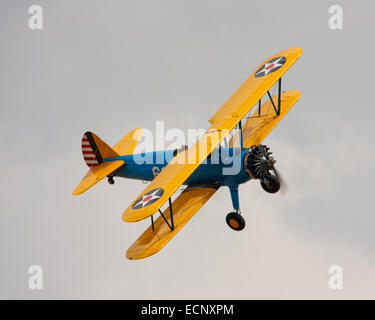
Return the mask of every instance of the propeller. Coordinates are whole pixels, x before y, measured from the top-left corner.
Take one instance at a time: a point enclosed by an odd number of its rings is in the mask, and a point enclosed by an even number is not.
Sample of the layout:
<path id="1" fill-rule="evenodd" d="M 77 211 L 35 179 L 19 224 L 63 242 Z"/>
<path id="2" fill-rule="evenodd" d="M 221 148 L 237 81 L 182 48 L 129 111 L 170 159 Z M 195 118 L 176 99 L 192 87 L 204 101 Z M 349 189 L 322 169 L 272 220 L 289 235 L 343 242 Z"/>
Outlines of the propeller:
<path id="1" fill-rule="evenodd" d="M 280 173 L 275 167 L 273 164 L 273 170 L 275 174 L 278 178 L 280 182 L 280 191 L 282 195 L 285 195 L 287 193 L 288 189 L 288 187 L 283 176 Z"/>
<path id="2" fill-rule="evenodd" d="M 252 145 L 245 159 L 245 169 L 251 178 L 256 179 L 263 179 L 273 171 L 275 175 L 278 179 L 280 183 L 280 191 L 284 196 L 288 188 L 283 177 L 275 167 L 275 163 L 276 161 L 273 157 L 269 147 L 265 145 Z"/>

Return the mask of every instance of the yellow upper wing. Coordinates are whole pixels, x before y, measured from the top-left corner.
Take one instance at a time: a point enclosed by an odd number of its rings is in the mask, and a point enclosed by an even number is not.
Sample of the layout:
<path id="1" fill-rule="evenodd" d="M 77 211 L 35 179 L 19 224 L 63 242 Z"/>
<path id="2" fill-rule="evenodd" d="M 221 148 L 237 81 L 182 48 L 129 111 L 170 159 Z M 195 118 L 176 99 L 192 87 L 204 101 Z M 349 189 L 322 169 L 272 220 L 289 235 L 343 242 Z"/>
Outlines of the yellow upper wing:
<path id="1" fill-rule="evenodd" d="M 264 61 L 261 65 L 233 94 L 211 118 L 210 121 L 212 124 L 217 126 L 227 119 L 236 118 L 239 120 L 243 118 L 249 110 L 249 107 L 253 106 L 264 95 L 291 66 L 299 58 L 302 53 L 302 48 L 298 47 L 292 47 L 294 48 L 287 49 L 276 54 Z M 285 57 L 285 61 L 283 65 L 274 72 L 263 75 L 261 68 L 264 66 L 270 67 L 268 62 L 279 57 Z"/>
<path id="2" fill-rule="evenodd" d="M 235 92 L 214 115 L 210 120 L 211 126 L 195 145 L 187 150 L 178 154 L 160 173 L 125 211 L 122 216 L 123 220 L 127 222 L 135 222 L 150 216 L 158 210 L 168 199 L 186 180 L 195 170 L 200 164 L 251 109 L 258 101 L 276 82 L 301 55 L 302 49 L 298 47 L 294 47 L 280 52 L 271 57 L 263 62 L 259 68 L 254 72 L 250 76 Z M 155 189 L 157 193 L 158 199 L 143 206 L 138 204 L 144 199 L 149 196 L 145 194 L 153 194 Z M 270 69 L 274 72 L 267 73 Z"/>

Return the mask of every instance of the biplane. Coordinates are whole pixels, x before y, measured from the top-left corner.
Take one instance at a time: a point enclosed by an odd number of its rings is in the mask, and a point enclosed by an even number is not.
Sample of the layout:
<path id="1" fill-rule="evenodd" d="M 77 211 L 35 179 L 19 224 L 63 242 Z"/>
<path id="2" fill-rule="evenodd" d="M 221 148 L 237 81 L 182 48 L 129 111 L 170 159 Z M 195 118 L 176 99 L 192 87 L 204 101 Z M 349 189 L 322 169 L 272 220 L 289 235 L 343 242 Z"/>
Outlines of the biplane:
<path id="1" fill-rule="evenodd" d="M 221 187 L 228 187 L 231 197 L 233 209 L 226 217 L 226 221 L 230 228 L 237 231 L 244 229 L 245 221 L 240 211 L 238 186 L 250 180 L 259 180 L 261 186 L 266 192 L 275 193 L 279 191 L 281 183 L 280 176 L 274 165 L 275 161 L 268 147 L 260 143 L 292 107 L 300 97 L 300 92 L 296 90 L 281 91 L 281 78 L 302 54 L 301 47 L 294 47 L 279 52 L 263 62 L 210 119 L 211 126 L 192 146 L 173 150 L 152 151 L 152 158 L 158 154 L 170 160 L 159 166 L 160 171 L 155 177 L 154 164 L 150 163 L 138 164 L 134 159 L 136 147 L 142 133 L 142 128 L 134 129 L 124 136 L 118 143 L 111 147 L 92 132 L 86 132 L 83 136 L 81 145 L 83 156 L 89 170 L 72 194 L 76 195 L 81 194 L 102 179 L 107 177 L 110 184 L 114 184 L 114 177 L 120 177 L 150 181 L 146 188 L 129 206 L 122 214 L 122 219 L 126 222 L 136 222 L 150 217 L 151 223 L 147 230 L 130 246 L 126 253 L 127 259 L 141 259 L 154 254 L 163 248 L 166 244 Z M 224 174 L 224 169 L 228 167 L 228 161 L 224 161 L 226 156 L 235 154 L 240 158 L 240 170 L 234 174 Z M 277 94 L 271 95 L 270 88 L 277 90 Z M 219 155 L 219 161 L 213 161 L 215 155 Z M 158 218 L 154 220 L 154 214 L 159 214 Z"/>

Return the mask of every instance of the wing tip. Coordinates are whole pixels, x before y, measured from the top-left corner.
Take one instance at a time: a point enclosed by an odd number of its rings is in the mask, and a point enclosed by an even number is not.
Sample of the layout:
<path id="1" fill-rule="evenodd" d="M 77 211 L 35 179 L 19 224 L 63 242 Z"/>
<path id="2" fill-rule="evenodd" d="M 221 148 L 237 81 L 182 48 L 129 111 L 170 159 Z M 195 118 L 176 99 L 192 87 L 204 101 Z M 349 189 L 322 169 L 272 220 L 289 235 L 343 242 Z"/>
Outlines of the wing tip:
<path id="1" fill-rule="evenodd" d="M 125 222 L 136 222 L 141 220 L 143 219 L 138 219 L 136 215 L 132 214 L 127 212 L 127 209 L 122 215 L 122 220 Z"/>
<path id="2" fill-rule="evenodd" d="M 72 195 L 78 195 L 82 194 L 85 190 L 84 191 L 80 185 L 78 185 L 74 190 L 72 193 Z"/>
<path id="3" fill-rule="evenodd" d="M 122 220 L 125 222 L 135 222 L 143 220 L 150 217 L 152 215 L 156 213 L 162 206 L 165 201 L 164 202 L 160 202 L 161 197 L 156 201 L 149 205 L 145 206 L 141 208 L 133 209 L 132 207 L 136 200 L 123 212 L 122 216 Z M 145 194 L 145 192 L 144 191 L 141 195 Z M 139 199 L 140 195 L 139 197 L 136 199 Z"/>
<path id="4" fill-rule="evenodd" d="M 294 50 L 300 53 L 300 55 L 303 51 L 303 48 L 299 46 L 296 46 L 292 47 L 286 50 Z"/>
<path id="5" fill-rule="evenodd" d="M 85 190 L 80 190 L 76 188 L 72 193 L 72 195 L 78 195 L 82 194 Z"/>
<path id="6" fill-rule="evenodd" d="M 296 96 L 300 97 L 301 93 L 301 91 L 297 89 L 292 89 L 288 90 L 281 93 L 288 93 L 292 95 L 296 95 Z"/>
<path id="7" fill-rule="evenodd" d="M 139 260 L 147 258 L 154 255 L 160 251 L 165 246 L 163 246 L 159 248 L 153 248 L 153 250 L 150 250 L 150 248 L 143 248 L 140 250 L 133 247 L 135 245 L 134 244 L 128 248 L 125 255 L 126 259 L 131 260 Z"/>

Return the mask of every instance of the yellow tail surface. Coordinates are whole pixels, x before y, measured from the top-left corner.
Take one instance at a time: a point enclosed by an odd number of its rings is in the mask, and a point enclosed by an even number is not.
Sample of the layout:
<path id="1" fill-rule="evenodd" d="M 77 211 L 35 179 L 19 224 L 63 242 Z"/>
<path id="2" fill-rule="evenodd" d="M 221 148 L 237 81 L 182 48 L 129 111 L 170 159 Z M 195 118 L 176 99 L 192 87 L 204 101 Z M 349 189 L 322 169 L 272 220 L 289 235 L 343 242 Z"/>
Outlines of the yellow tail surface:
<path id="1" fill-rule="evenodd" d="M 77 195 L 81 194 L 90 188 L 98 182 L 126 163 L 122 160 L 108 161 L 104 161 L 105 158 L 116 157 L 118 156 L 132 153 L 141 135 L 142 129 L 138 128 L 131 131 L 122 138 L 113 148 L 108 145 L 95 134 L 91 132 L 87 132 L 83 135 L 82 142 L 82 152 L 84 160 L 89 168 L 90 168 L 82 180 L 73 192 L 73 195 Z"/>

